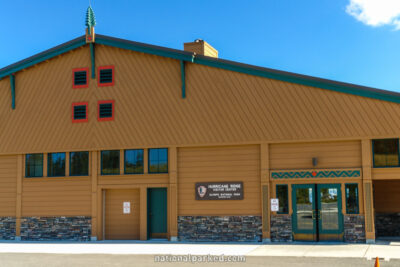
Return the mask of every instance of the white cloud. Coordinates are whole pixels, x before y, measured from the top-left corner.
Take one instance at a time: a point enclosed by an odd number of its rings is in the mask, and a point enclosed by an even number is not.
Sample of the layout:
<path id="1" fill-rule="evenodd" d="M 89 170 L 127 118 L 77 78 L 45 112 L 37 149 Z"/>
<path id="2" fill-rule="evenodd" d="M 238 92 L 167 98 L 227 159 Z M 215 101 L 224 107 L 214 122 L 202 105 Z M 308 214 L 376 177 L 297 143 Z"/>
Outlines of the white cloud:
<path id="1" fill-rule="evenodd" d="M 400 0 L 350 0 L 350 2 L 346 8 L 346 12 L 365 24 L 367 25 L 376 27 L 386 25 L 390 25 L 394 26 L 396 30 L 400 30 Z"/>

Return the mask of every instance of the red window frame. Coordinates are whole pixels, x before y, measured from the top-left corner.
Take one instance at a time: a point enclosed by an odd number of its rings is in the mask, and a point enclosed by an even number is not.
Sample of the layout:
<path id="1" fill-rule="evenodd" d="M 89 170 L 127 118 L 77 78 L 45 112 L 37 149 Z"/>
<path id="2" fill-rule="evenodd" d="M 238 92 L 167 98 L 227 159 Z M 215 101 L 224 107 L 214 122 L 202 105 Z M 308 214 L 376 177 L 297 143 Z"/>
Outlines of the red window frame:
<path id="1" fill-rule="evenodd" d="M 76 68 L 72 69 L 72 87 L 73 89 L 88 88 L 89 86 L 89 75 L 88 77 L 89 72 L 89 68 Z M 79 72 L 77 71 L 85 71 L 86 73 L 86 84 L 82 85 L 75 85 L 74 80 L 75 82 L 75 72 Z"/>
<path id="2" fill-rule="evenodd" d="M 98 67 L 97 76 L 98 77 L 97 82 L 99 87 L 112 86 L 115 84 L 115 69 L 114 65 L 109 65 L 107 66 L 102 66 Z M 100 70 L 104 70 L 102 69 L 112 69 L 112 82 L 110 83 L 100 83 Z"/>
<path id="3" fill-rule="evenodd" d="M 115 111 L 115 101 L 113 100 L 101 100 L 103 101 L 98 101 L 98 121 L 113 121 L 114 119 L 115 113 L 114 109 Z M 108 104 L 111 103 L 112 105 L 112 117 L 106 118 L 100 118 L 100 104 Z"/>
<path id="4" fill-rule="evenodd" d="M 77 123 L 88 122 L 88 116 L 89 112 L 88 107 L 88 102 L 76 102 L 72 103 L 72 113 L 71 111 L 72 117 L 72 123 Z M 86 118 L 84 119 L 74 119 L 74 107 L 77 106 L 84 106 L 82 105 L 86 106 Z"/>

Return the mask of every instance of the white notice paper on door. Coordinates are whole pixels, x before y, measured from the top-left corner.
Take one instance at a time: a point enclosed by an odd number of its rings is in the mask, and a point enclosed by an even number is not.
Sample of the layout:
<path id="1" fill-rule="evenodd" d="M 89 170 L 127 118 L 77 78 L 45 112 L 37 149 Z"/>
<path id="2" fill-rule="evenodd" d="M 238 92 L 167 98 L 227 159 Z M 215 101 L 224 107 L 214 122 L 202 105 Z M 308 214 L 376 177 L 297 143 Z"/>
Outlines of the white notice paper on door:
<path id="1" fill-rule="evenodd" d="M 130 214 L 131 212 L 130 206 L 130 202 L 123 202 L 123 213 L 126 214 Z"/>

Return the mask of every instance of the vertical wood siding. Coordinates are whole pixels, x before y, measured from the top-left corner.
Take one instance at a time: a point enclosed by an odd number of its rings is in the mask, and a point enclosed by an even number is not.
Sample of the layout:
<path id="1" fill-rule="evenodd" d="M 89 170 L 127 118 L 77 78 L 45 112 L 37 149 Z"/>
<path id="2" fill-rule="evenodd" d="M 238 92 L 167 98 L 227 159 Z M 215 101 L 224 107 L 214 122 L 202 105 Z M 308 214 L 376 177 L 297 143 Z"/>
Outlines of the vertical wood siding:
<path id="1" fill-rule="evenodd" d="M 259 146 L 233 146 L 231 147 L 214 147 L 192 148 L 178 148 L 178 216 L 193 215 L 261 215 L 260 174 L 260 151 Z M 244 191 L 244 200 L 195 200 L 195 182 L 221 182 L 223 181 L 228 182 L 243 181 Z"/>
<path id="2" fill-rule="evenodd" d="M 0 156 L 0 216 L 15 216 L 16 212 L 16 199 L 17 165 L 17 156 Z"/>
<path id="3" fill-rule="evenodd" d="M 400 213 L 400 180 L 389 180 L 385 181 L 373 181 L 374 191 L 374 206 L 375 212 L 380 213 Z"/>

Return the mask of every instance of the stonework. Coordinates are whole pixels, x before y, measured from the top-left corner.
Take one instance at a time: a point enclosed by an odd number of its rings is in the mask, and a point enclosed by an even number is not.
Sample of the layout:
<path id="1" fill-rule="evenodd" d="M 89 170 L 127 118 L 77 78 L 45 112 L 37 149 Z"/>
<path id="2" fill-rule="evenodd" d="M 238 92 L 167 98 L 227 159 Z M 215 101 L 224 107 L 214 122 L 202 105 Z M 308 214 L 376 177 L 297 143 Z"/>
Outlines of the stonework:
<path id="1" fill-rule="evenodd" d="M 16 222 L 15 218 L 11 217 L 0 217 L 0 240 L 15 240 L 16 230 Z"/>
<path id="2" fill-rule="evenodd" d="M 375 216 L 376 235 L 379 237 L 389 237 L 400 236 L 400 213 L 377 213 Z"/>
<path id="3" fill-rule="evenodd" d="M 52 240 L 84 241 L 90 241 L 91 231 L 91 217 L 79 216 L 75 217 L 26 217 L 21 219 L 21 240 L 43 241 Z"/>
<path id="4" fill-rule="evenodd" d="M 278 215 L 271 215 L 271 241 L 274 242 L 290 242 L 293 240 L 292 237 L 292 220 L 290 215 L 285 215 L 282 214 Z"/>
<path id="5" fill-rule="evenodd" d="M 364 243 L 366 242 L 365 229 L 365 217 L 362 215 L 344 215 L 344 240 L 345 242 L 354 243 Z"/>
<path id="6" fill-rule="evenodd" d="M 213 241 L 228 242 L 232 241 L 237 242 L 247 242 L 262 241 L 262 221 L 261 216 L 178 216 L 178 237 L 180 241 Z"/>

